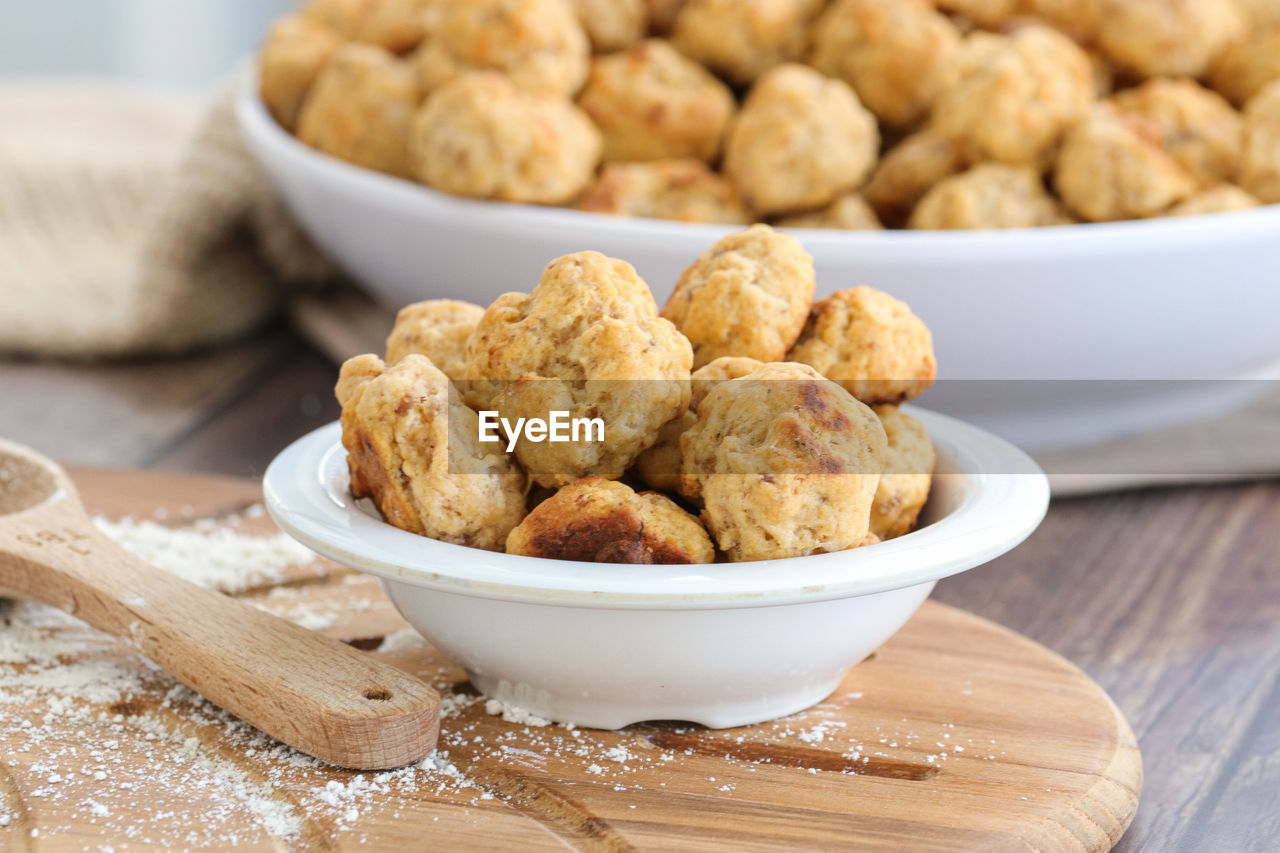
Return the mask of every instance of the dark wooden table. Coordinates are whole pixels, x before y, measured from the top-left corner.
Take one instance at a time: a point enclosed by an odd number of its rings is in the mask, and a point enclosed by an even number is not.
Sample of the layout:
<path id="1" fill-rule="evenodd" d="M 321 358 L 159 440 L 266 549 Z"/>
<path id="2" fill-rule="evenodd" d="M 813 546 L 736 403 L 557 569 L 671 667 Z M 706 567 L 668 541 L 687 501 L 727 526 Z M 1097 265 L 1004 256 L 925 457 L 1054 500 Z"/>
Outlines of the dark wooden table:
<path id="1" fill-rule="evenodd" d="M 1280 482 L 1223 486 L 1151 490 L 1055 502 L 1043 526 L 1023 547 L 987 566 L 939 585 L 936 596 L 1018 630 L 1079 664 L 1107 689 L 1131 722 L 1143 748 L 1146 779 L 1144 796 L 1134 823 L 1118 851 L 1262 851 L 1280 847 Z M 161 468 L 259 476 L 272 457 L 295 437 L 338 416 L 331 393 L 337 368 L 288 329 L 276 327 L 237 347 L 178 360 L 101 366 L 0 362 L 0 436 L 23 442 L 66 461 L 99 465 Z"/>

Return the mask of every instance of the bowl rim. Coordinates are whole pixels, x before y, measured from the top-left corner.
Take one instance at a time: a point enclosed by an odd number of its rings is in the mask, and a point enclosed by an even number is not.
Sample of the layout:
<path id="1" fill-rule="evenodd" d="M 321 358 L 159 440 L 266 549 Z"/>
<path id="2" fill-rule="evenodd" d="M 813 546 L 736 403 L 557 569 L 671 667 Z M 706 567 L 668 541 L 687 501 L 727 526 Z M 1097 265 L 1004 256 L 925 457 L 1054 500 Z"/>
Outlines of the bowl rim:
<path id="1" fill-rule="evenodd" d="M 688 246 L 704 247 L 745 226 L 681 222 L 578 211 L 570 208 L 455 197 L 416 182 L 350 164 L 306 146 L 278 125 L 260 99 L 256 63 L 249 62 L 236 93 L 234 108 L 243 139 L 257 160 L 287 159 L 310 179 L 318 179 L 425 219 L 441 219 L 484 230 L 520 228 L 534 233 L 576 231 L 588 243 L 594 235 L 644 240 L 655 245 L 669 245 L 688 255 Z M 1129 250 L 1156 249 L 1171 242 L 1193 246 L 1220 246 L 1221 242 L 1280 233 L 1280 203 L 1251 210 L 1103 223 L 1080 223 L 1024 229 L 935 231 L 886 230 L 875 231 L 793 228 L 784 229 L 801 236 L 807 249 L 816 256 L 854 252 L 864 260 L 887 263 L 928 253 L 939 264 L 992 259 L 993 255 L 1010 259 L 1113 254 L 1119 247 Z"/>
<path id="2" fill-rule="evenodd" d="M 854 597 L 930 583 L 980 565 L 1014 548 L 1032 533 L 1048 511 L 1049 480 L 1031 458 L 1008 442 L 969 424 L 925 410 L 908 407 L 930 432 L 940 460 L 938 477 L 957 478 L 962 497 L 952 512 L 927 526 L 902 537 L 859 549 L 794 558 L 740 563 L 626 566 L 508 555 L 438 541 L 394 528 L 351 497 L 339 422 L 330 423 L 296 440 L 270 463 L 263 481 L 265 507 L 282 530 L 317 553 L 390 582 L 471 596 L 539 604 L 618 609 L 695 609 L 773 606 Z"/>

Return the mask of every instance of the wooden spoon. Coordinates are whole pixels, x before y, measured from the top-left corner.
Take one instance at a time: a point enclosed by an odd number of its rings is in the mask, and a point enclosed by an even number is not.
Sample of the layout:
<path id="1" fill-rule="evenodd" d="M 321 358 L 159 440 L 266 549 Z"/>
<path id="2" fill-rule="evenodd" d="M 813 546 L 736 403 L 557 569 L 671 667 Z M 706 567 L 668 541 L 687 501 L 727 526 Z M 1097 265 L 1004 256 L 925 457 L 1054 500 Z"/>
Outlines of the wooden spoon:
<path id="1" fill-rule="evenodd" d="M 216 592 L 198 587 L 140 560 L 98 531 L 89 519 L 69 478 L 57 464 L 25 447 L 0 440 L 0 596 L 34 599 L 65 611 L 132 646 L 206 699 L 289 745 L 337 766 L 367 770 L 396 768 L 424 759 L 436 746 L 439 718 L 439 695 L 425 683 L 352 648 Z"/>

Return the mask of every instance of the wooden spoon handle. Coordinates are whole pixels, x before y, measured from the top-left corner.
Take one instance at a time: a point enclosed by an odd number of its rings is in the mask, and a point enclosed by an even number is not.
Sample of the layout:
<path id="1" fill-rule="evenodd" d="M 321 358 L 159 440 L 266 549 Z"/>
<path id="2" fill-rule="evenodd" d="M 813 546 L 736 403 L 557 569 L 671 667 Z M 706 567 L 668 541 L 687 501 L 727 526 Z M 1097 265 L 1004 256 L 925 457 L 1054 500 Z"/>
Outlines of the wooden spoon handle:
<path id="1" fill-rule="evenodd" d="M 220 707 L 295 748 L 342 767 L 373 770 L 400 767 L 425 758 L 434 749 L 438 733 L 439 696 L 425 683 L 343 644 L 221 594 L 198 587 L 141 561 L 98 531 L 65 498 L 48 506 L 6 517 L 0 523 L 0 591 L 55 606 L 130 644 L 182 682 Z"/>

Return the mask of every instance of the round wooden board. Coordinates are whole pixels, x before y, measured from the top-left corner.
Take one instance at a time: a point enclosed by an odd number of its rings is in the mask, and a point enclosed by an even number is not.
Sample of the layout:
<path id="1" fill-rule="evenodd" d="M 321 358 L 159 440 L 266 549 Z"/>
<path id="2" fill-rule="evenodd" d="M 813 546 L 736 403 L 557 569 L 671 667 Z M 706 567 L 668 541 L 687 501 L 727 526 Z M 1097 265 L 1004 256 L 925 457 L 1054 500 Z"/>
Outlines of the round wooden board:
<path id="1" fill-rule="evenodd" d="M 662 722 L 611 732 L 518 724 L 487 713 L 456 666 L 425 644 L 372 653 L 433 682 L 446 697 L 438 766 L 364 776 L 318 765 L 249 731 L 180 691 L 136 656 L 86 628 L 63 624 L 48 629 L 75 649 L 67 664 L 114 667 L 140 675 L 146 687 L 109 705 L 5 694 L 5 683 L 18 684 L 25 664 L 0 654 L 0 825 L 1 850 L 327 849 L 402 850 L 444 845 L 465 849 L 693 850 L 836 849 L 912 851 L 1009 850 L 1105 851 L 1118 840 L 1134 816 L 1142 783 L 1141 760 L 1131 729 L 1108 697 L 1076 667 L 1041 646 L 980 618 L 929 601 L 905 628 L 869 660 L 853 670 L 835 694 L 808 712 L 758 726 L 720 731 Z M 250 591 L 244 597 L 369 650 L 405 627 L 374 581 L 320 562 L 290 570 L 277 588 Z M 118 471 L 74 470 L 87 506 L 107 516 L 225 517 L 258 500 L 258 485 L 250 481 Z M 7 624 L 0 614 L 0 652 L 28 609 L 10 607 Z M 267 519 L 235 522 L 246 532 L 271 533 Z"/>

